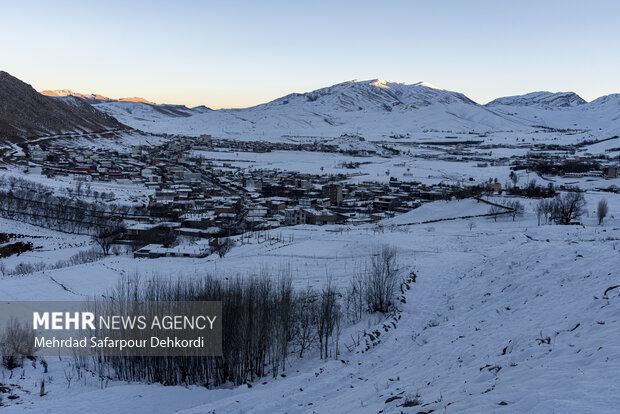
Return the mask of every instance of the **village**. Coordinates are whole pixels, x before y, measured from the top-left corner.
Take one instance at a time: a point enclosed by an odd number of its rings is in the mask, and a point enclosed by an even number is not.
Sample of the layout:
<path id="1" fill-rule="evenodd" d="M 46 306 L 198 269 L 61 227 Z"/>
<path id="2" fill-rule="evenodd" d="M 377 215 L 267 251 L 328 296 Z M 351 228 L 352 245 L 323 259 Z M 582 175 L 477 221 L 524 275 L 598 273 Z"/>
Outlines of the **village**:
<path id="1" fill-rule="evenodd" d="M 160 145 L 138 145 L 116 149 L 102 148 L 87 149 L 55 142 L 25 145 L 21 156 L 12 155 L 6 162 L 20 168 L 31 177 L 64 178 L 73 183 L 66 191 L 69 197 L 99 200 L 109 203 L 119 202 L 114 192 L 99 192 L 92 189 L 97 183 L 106 183 L 123 188 L 130 195 L 119 204 L 141 205 L 140 213 L 128 215 L 124 208 L 115 213 L 123 226 L 106 233 L 118 245 L 130 246 L 134 257 L 204 257 L 215 252 L 226 254 L 230 237 L 250 232 L 267 232 L 283 226 L 308 225 L 355 225 L 374 222 L 413 210 L 426 202 L 496 194 L 531 195 L 533 183 L 501 182 L 497 178 L 480 181 L 441 181 L 431 184 L 412 180 L 409 167 L 402 177 L 390 176 L 375 180 L 358 171 L 359 166 L 370 162 L 369 157 L 390 159 L 397 156 L 454 163 L 474 163 L 475 167 L 503 166 L 511 169 L 511 179 L 521 170 L 558 175 L 568 178 L 593 177 L 608 179 L 616 178 L 617 167 L 603 157 L 575 156 L 575 147 L 529 146 L 524 155 L 494 156 L 492 150 L 500 146 L 485 144 L 481 141 L 408 143 L 378 143 L 373 147 L 345 148 L 318 141 L 293 143 L 215 139 L 210 134 L 196 137 L 164 135 Z M 347 156 L 339 173 L 309 173 L 275 168 L 247 168 L 231 154 L 266 154 L 275 151 L 304 151 Z M 214 159 L 213 153 L 228 155 Z"/>

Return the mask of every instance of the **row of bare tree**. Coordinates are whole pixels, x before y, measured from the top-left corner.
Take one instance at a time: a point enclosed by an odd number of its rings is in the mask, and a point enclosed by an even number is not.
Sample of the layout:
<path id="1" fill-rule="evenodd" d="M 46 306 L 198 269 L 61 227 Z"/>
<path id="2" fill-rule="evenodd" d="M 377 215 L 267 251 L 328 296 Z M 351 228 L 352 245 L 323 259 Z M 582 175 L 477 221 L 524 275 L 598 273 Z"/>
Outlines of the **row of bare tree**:
<path id="1" fill-rule="evenodd" d="M 322 288 L 295 290 L 286 271 L 274 278 L 264 275 L 245 278 L 216 278 L 210 275 L 188 279 L 170 279 L 152 278 L 144 280 L 137 276 L 122 279 L 114 290 L 105 296 L 114 301 L 164 302 L 187 301 L 222 301 L 222 356 L 216 357 L 177 356 L 161 357 L 112 356 L 103 354 L 96 358 L 77 358 L 76 369 L 94 371 L 105 377 L 129 381 L 156 382 L 166 384 L 201 384 L 211 387 L 229 382 L 240 384 L 268 375 L 276 376 L 287 367 L 287 358 L 293 355 L 302 358 L 309 352 L 314 351 L 322 358 L 336 358 L 339 353 L 339 341 L 343 324 L 359 320 L 366 313 L 389 312 L 395 309 L 395 297 L 400 275 L 396 249 L 382 245 L 371 257 L 366 267 L 343 292 L 338 291 L 328 278 Z"/>
<path id="2" fill-rule="evenodd" d="M 305 351 L 312 349 L 320 350 L 321 358 L 335 357 L 338 353 L 338 341 L 343 313 L 337 292 L 329 282 L 320 290 L 311 289 L 296 291 L 292 288 L 290 277 L 283 276 L 273 280 L 265 275 L 247 278 L 218 279 L 209 275 L 196 279 L 157 279 L 141 280 L 137 278 L 123 279 L 110 295 L 116 301 L 222 301 L 222 356 L 214 357 L 182 356 L 158 357 L 117 356 L 79 357 L 75 368 L 92 370 L 118 380 L 154 382 L 170 385 L 175 384 L 201 384 L 211 387 L 229 382 L 240 384 L 268 375 L 276 376 L 285 369 L 289 355 L 295 353 L 303 357 Z"/>
<path id="3" fill-rule="evenodd" d="M 131 206 L 100 202 L 88 202 L 78 198 L 70 198 L 57 195 L 53 188 L 25 180 L 15 178 L 9 181 L 3 179 L 0 183 L 0 216 L 68 233 L 92 234 L 99 229 L 113 227 L 127 215 L 137 213 Z"/>

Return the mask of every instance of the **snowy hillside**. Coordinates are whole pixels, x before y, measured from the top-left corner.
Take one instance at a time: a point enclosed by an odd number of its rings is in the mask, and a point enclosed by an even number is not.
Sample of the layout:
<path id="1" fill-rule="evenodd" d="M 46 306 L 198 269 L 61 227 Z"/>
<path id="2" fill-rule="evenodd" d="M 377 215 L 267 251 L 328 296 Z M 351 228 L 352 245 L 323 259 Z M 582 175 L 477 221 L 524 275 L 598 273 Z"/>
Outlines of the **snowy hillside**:
<path id="1" fill-rule="evenodd" d="M 338 136 L 344 133 L 362 132 L 369 137 L 383 137 L 435 131 L 470 132 L 500 131 L 529 128 L 528 124 L 498 113 L 474 102 L 462 94 L 441 89 L 425 83 L 405 84 L 376 79 L 369 81 L 350 81 L 302 94 L 291 94 L 268 103 L 244 109 L 225 109 L 197 114 L 185 119 L 174 119 L 157 114 L 154 107 L 142 107 L 150 113 L 140 112 L 135 114 L 127 110 L 128 106 L 115 102 L 99 104 L 97 108 L 137 128 L 152 132 L 183 133 L 193 135 L 208 132 L 224 136 L 266 139 L 288 135 Z"/>
<path id="2" fill-rule="evenodd" d="M 520 413 L 615 413 L 620 402 L 617 387 L 620 360 L 618 304 L 620 295 L 616 265 L 618 258 L 619 219 L 611 219 L 599 227 L 593 218 L 584 219 L 585 226 L 536 226 L 536 218 L 530 207 L 523 218 L 494 220 L 481 217 L 393 227 L 369 237 L 369 227 L 358 227 L 341 232 L 333 227 L 296 226 L 283 231 L 294 236 L 294 242 L 273 245 L 252 243 L 236 247 L 225 259 L 141 259 L 140 272 L 161 272 L 171 268 L 190 277 L 200 269 L 215 269 L 221 274 L 243 274 L 263 269 L 276 269 L 286 264 L 291 268 L 296 287 L 320 284 L 332 271 L 336 285 L 344 286 L 368 254 L 378 243 L 388 243 L 397 247 L 403 272 L 414 272 L 417 280 L 404 289 L 396 318 L 369 320 L 343 335 L 342 353 L 337 360 L 321 361 L 313 356 L 300 360 L 292 357 L 284 374 L 275 378 L 263 378 L 244 386 L 209 390 L 203 387 L 167 387 L 146 384 L 102 383 L 90 375 L 67 386 L 63 372 L 68 361 L 49 358 L 48 394 L 41 398 L 33 387 L 41 377 L 41 368 L 27 367 L 22 379 L 15 379 L 22 404 L 3 408 L 3 412 L 128 412 L 139 408 L 154 413 L 260 412 L 329 413 L 355 412 Z M 37 293 L 47 288 L 46 295 L 71 300 L 114 283 L 119 274 L 135 267 L 128 264 L 132 259 L 120 257 L 84 265 L 3 280 L 5 299 L 14 298 L 9 292 Z M 486 212 L 483 204 L 469 200 L 458 202 L 435 202 L 419 212 L 417 219 L 439 219 Z M 56 232 L 42 242 L 51 249 L 58 241 Z M 594 193 L 587 195 L 590 211 L 601 196 Z M 616 197 L 611 200 L 611 216 L 620 216 Z"/>
<path id="3" fill-rule="evenodd" d="M 616 134 L 620 129 L 620 94 L 614 94 L 601 97 L 591 102 L 587 102 L 573 92 L 560 93 L 536 92 L 524 95 L 500 98 L 490 102 L 486 106 L 498 112 L 538 127 L 545 127 L 557 129 L 573 129 L 603 131 L 609 134 Z"/>
<path id="4" fill-rule="evenodd" d="M 195 114 L 203 113 L 199 111 L 194 112 L 190 109 L 181 105 L 155 105 L 142 102 L 118 101 L 112 102 L 105 102 L 94 104 L 94 107 L 110 114 L 114 113 L 114 117 L 118 119 L 122 118 L 130 120 L 136 120 L 133 122 L 155 122 L 164 118 L 189 117 Z"/>
<path id="5" fill-rule="evenodd" d="M 377 79 L 365 81 L 349 81 L 306 93 L 293 93 L 264 104 L 242 109 L 225 109 L 212 111 L 207 108 L 176 108 L 178 112 L 164 113 L 161 106 L 124 102 L 107 102 L 96 104 L 97 108 L 136 128 L 151 132 L 195 135 L 209 133 L 224 137 L 239 137 L 245 139 L 275 139 L 285 136 L 322 136 L 333 137 L 348 133 L 362 134 L 369 139 L 385 139 L 391 137 L 410 137 L 422 134 L 483 133 L 503 131 L 527 133 L 543 128 L 614 131 L 620 129 L 620 107 L 618 95 L 609 95 L 588 103 L 573 92 L 558 93 L 536 92 L 525 95 L 499 98 L 486 105 L 479 105 L 461 93 L 445 90 L 423 82 L 408 84 Z"/>
<path id="6" fill-rule="evenodd" d="M 119 112 L 120 116 L 126 116 L 130 119 L 141 120 L 157 120 L 163 117 L 188 117 L 192 115 L 211 111 L 211 109 L 204 106 L 198 106 L 193 108 L 189 108 L 183 105 L 159 104 L 152 102 L 140 97 L 135 97 L 115 99 L 97 94 L 85 94 L 79 93 L 66 89 L 40 91 L 40 94 L 47 96 L 59 98 L 66 102 L 70 102 L 77 98 L 92 105 L 96 105 L 99 110 L 106 108 L 106 104 L 113 103 L 114 110 Z"/>
<path id="7" fill-rule="evenodd" d="M 485 105 L 488 107 L 493 107 L 501 105 L 514 106 L 535 106 L 541 108 L 553 109 L 557 108 L 572 107 L 585 104 L 587 102 L 573 92 L 562 92 L 558 93 L 544 92 L 533 92 L 528 94 L 522 95 L 498 98 Z"/>

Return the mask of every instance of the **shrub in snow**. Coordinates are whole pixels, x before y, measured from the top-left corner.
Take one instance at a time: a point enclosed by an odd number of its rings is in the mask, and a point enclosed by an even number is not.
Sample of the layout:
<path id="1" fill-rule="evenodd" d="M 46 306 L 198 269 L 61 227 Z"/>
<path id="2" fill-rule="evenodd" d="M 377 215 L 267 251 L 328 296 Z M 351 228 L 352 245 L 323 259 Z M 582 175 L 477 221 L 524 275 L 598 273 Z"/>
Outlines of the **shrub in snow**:
<path id="1" fill-rule="evenodd" d="M 349 296 L 353 305 L 359 309 L 362 299 L 368 311 L 372 313 L 376 312 L 387 313 L 393 309 L 396 290 L 399 280 L 400 270 L 397 261 L 397 253 L 395 248 L 384 244 L 372 257 L 364 272 L 353 281 L 349 291 Z"/>
<path id="2" fill-rule="evenodd" d="M 35 351 L 34 346 L 34 331 L 23 325 L 15 318 L 10 318 L 5 331 L 0 333 L 0 352 L 2 355 L 2 363 L 7 369 L 12 370 L 17 367 L 23 366 L 23 361 L 24 357 L 32 357 Z"/>
<path id="3" fill-rule="evenodd" d="M 598 204 L 597 209 L 597 216 L 599 225 L 602 224 L 604 218 L 607 216 L 608 212 L 608 204 L 606 200 L 607 199 L 601 199 Z"/>

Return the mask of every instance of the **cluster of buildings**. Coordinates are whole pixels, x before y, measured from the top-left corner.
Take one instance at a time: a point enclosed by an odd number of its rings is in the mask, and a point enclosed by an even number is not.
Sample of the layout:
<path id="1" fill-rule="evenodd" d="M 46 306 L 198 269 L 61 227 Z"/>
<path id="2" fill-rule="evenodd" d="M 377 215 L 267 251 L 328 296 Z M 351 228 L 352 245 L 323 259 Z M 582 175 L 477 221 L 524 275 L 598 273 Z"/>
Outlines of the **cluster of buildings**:
<path id="1" fill-rule="evenodd" d="M 424 199 L 432 200 L 446 197 L 449 190 L 445 188 L 427 188 L 415 183 L 401 182 L 393 179 L 387 184 L 368 181 L 354 184 L 348 181 L 356 174 L 319 175 L 266 169 L 244 170 L 230 162 L 208 159 L 200 155 L 202 150 L 224 149 L 228 151 L 265 152 L 276 150 L 309 150 L 331 152 L 341 151 L 336 147 L 329 145 L 250 142 L 231 140 L 213 140 L 209 135 L 197 137 L 176 137 L 159 145 L 135 146 L 128 150 L 111 148 L 89 149 L 54 143 L 28 146 L 21 161 L 31 174 L 43 174 L 49 177 L 69 176 L 76 181 L 112 182 L 152 189 L 147 210 L 152 223 L 136 223 L 129 226 L 126 243 L 137 245 L 161 240 L 162 228 L 172 229 L 177 235 L 199 238 L 211 238 L 224 237 L 250 230 L 267 230 L 282 226 L 302 224 L 320 225 L 369 222 L 414 208 Z"/>
<path id="2" fill-rule="evenodd" d="M 164 256 L 201 257 L 210 251 L 209 243 L 194 243 L 192 248 L 170 247 L 168 242 L 172 235 L 207 240 L 216 240 L 249 231 L 268 230 L 282 226 L 305 225 L 356 224 L 371 222 L 416 208 L 423 202 L 451 198 L 453 188 L 441 185 L 426 186 L 416 182 L 392 178 L 386 183 L 359 180 L 356 171 L 360 158 L 353 158 L 341 174 L 314 174 L 268 169 L 246 169 L 231 161 L 209 159 L 204 156 L 205 151 L 239 152 L 304 151 L 343 152 L 338 146 L 321 143 L 273 143 L 258 141 L 214 140 L 208 134 L 197 137 L 175 137 L 158 145 L 140 145 L 132 147 L 89 149 L 54 143 L 27 146 L 22 158 L 15 161 L 33 174 L 42 174 L 52 177 L 60 175 L 70 176 L 77 181 L 108 181 L 150 189 L 147 219 L 129 224 L 123 243 L 137 246 L 136 257 L 157 257 Z M 531 152 L 521 160 L 495 159 L 491 153 L 472 151 L 466 144 L 438 152 L 430 151 L 415 155 L 421 157 L 439 157 L 443 160 L 477 162 L 478 168 L 501 163 L 517 165 L 545 155 L 538 151 Z M 611 164 L 601 172 L 605 177 L 614 178 L 618 169 Z M 502 191 L 498 182 L 487 184 L 490 191 Z M 354 156 L 363 157 L 369 155 L 365 147 Z"/>

